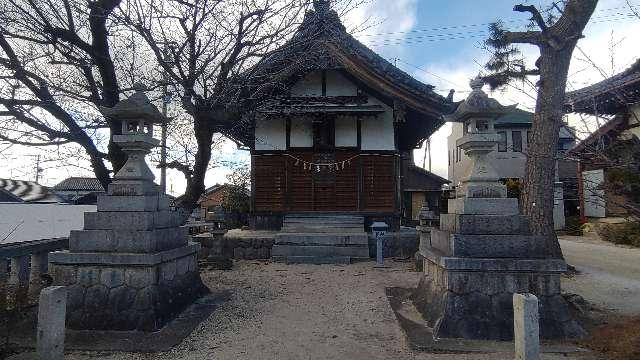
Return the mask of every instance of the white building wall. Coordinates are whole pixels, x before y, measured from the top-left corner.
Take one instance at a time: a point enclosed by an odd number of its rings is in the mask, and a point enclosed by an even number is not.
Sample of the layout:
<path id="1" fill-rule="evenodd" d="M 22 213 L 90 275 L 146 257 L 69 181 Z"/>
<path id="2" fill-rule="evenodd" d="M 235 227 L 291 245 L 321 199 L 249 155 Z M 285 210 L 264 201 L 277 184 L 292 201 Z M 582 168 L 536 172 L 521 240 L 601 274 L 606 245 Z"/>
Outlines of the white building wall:
<path id="1" fill-rule="evenodd" d="M 386 111 L 375 116 L 363 116 L 361 122 L 361 149 L 372 151 L 376 150 L 387 151 L 395 150 L 395 142 L 393 108 L 370 95 L 368 105 L 381 105 Z M 286 150 L 286 119 L 257 119 L 255 130 L 255 150 Z M 352 147 L 357 146 L 357 119 L 353 117 L 340 117 L 335 120 L 335 145 L 339 147 Z M 326 92 L 328 96 L 356 96 L 358 92 L 358 87 L 338 71 L 326 71 Z M 290 147 L 311 147 L 313 143 L 313 127 L 311 119 L 291 118 Z M 292 96 L 322 96 L 322 75 L 319 70 L 308 74 L 294 85 L 291 90 Z"/>
<path id="2" fill-rule="evenodd" d="M 313 97 L 318 96 L 322 96 L 322 76 L 320 71 L 315 71 L 309 73 L 302 79 L 292 86 L 291 91 L 291 96 L 309 96 Z"/>
<path id="3" fill-rule="evenodd" d="M 290 147 L 313 147 L 313 129 L 312 118 L 307 118 L 299 117 L 291 119 L 290 138 Z"/>
<path id="4" fill-rule="evenodd" d="M 43 204 L 13 203 L 0 203 L 0 240 L 5 239 L 2 244 L 17 242 L 64 237 L 68 237 L 70 230 L 78 230 L 83 228 L 85 212 L 96 212 L 96 205 Z"/>
<path id="5" fill-rule="evenodd" d="M 584 171 L 582 174 L 584 201 L 584 214 L 588 217 L 593 217 L 602 218 L 606 217 L 606 206 L 605 193 L 603 189 L 597 189 L 604 181 L 604 171 L 601 169 L 596 170 Z"/>
<path id="6" fill-rule="evenodd" d="M 286 123 L 285 119 L 261 118 L 257 118 L 255 125 L 255 150 L 286 150 Z"/>
<path id="7" fill-rule="evenodd" d="M 352 116 L 338 116 L 335 122 L 335 147 L 357 147 L 357 118 Z"/>

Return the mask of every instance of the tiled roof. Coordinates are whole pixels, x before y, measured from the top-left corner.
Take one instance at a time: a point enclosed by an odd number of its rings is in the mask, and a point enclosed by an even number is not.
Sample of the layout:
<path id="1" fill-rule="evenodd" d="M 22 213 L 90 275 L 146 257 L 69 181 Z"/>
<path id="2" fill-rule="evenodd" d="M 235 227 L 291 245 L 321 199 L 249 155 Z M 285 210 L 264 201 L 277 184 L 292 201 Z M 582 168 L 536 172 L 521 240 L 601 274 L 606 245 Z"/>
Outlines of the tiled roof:
<path id="1" fill-rule="evenodd" d="M 53 190 L 58 191 L 88 191 L 103 192 L 104 190 L 101 184 L 96 178 L 84 177 L 71 177 L 64 180 L 53 187 Z"/>
<path id="2" fill-rule="evenodd" d="M 589 86 L 573 91 L 567 93 L 565 99 L 565 104 L 568 112 L 574 112 L 607 114 L 612 115 L 616 113 L 618 109 L 632 103 L 640 101 L 640 58 L 635 63 L 625 70 L 611 77 Z"/>
<path id="3" fill-rule="evenodd" d="M 356 63 L 366 64 L 367 69 L 421 101 L 425 105 L 429 104 L 436 112 L 447 113 L 452 110 L 452 104 L 444 97 L 436 93 L 433 86 L 422 83 L 398 68 L 357 40 L 347 32 L 337 13 L 332 10 L 319 11 L 316 7 L 316 11 L 309 11 L 292 39 L 272 54 L 262 60 L 254 67 L 242 75 L 242 79 L 251 78 L 252 86 L 262 91 L 273 88 L 268 84 L 276 84 L 274 78 L 285 79 L 290 76 L 313 70 L 328 69 L 354 68 Z"/>
<path id="4" fill-rule="evenodd" d="M 0 179 L 0 187 L 4 192 L 8 193 L 24 202 L 53 203 L 61 202 L 63 200 L 51 192 L 48 188 L 34 182 L 29 181 L 6 179 Z"/>

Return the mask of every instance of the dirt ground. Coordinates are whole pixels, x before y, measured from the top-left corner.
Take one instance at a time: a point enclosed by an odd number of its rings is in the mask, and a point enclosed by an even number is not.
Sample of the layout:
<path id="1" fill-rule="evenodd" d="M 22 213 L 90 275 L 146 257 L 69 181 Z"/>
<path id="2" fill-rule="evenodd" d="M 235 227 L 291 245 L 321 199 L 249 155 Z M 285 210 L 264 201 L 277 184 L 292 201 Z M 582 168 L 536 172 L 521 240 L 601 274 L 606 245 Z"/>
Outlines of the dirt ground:
<path id="1" fill-rule="evenodd" d="M 372 261 L 348 266 L 286 265 L 247 261 L 235 262 L 233 271 L 211 271 L 203 273 L 203 281 L 213 289 L 229 289 L 233 291 L 232 299 L 215 312 L 205 321 L 181 344 L 169 352 L 149 354 L 103 353 L 76 352 L 68 355 L 67 359 L 147 360 L 158 359 L 210 360 L 215 359 L 276 359 L 280 360 L 335 359 L 373 360 L 378 359 L 443 359 L 460 360 L 471 359 L 488 360 L 513 359 L 513 354 L 429 354 L 410 351 L 385 295 L 385 287 L 415 287 L 419 275 L 411 270 L 411 263 L 389 262 L 391 268 L 374 270 Z M 585 356 L 544 355 L 542 359 L 591 359 Z"/>

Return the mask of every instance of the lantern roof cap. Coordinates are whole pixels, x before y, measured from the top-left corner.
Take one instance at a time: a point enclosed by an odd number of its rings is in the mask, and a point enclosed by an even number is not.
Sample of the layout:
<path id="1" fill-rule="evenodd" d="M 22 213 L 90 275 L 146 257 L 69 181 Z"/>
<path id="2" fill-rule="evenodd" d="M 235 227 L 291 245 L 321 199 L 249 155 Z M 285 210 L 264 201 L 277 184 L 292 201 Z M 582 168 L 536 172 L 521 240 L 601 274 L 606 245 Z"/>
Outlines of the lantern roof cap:
<path id="1" fill-rule="evenodd" d="M 164 122 L 165 118 L 160 112 L 156 106 L 152 104 L 150 100 L 145 93 L 147 89 L 145 85 L 141 83 L 137 83 L 133 85 L 135 91 L 131 96 L 124 100 L 118 102 L 115 106 L 110 108 L 106 107 L 100 107 L 101 113 L 106 117 L 113 120 L 137 120 L 146 122 L 159 124 Z"/>
<path id="2" fill-rule="evenodd" d="M 510 107 L 504 106 L 494 99 L 490 97 L 482 90 L 485 83 L 483 79 L 479 76 L 471 80 L 469 84 L 472 90 L 468 97 L 458 105 L 457 110 L 447 117 L 447 121 L 457 122 L 461 122 L 471 117 L 494 117 L 508 112 L 509 108 Z"/>

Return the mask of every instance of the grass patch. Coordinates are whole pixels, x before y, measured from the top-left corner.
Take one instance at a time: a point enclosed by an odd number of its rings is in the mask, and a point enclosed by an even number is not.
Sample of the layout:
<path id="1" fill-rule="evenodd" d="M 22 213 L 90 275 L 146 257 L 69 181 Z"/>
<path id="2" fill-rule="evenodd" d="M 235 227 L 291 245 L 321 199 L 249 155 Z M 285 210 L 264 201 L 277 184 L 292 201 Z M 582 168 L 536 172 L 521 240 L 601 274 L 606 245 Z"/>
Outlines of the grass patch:
<path id="1" fill-rule="evenodd" d="M 602 239 L 608 241 L 618 244 L 631 245 L 631 246 L 640 247 L 640 223 L 636 222 L 626 222 L 628 223 L 612 224 L 602 224 L 598 226 L 598 232 Z"/>

